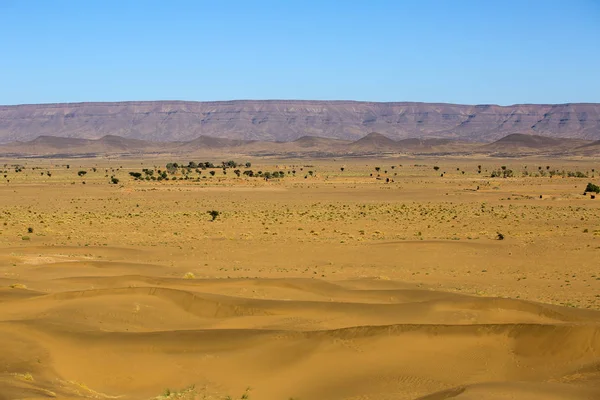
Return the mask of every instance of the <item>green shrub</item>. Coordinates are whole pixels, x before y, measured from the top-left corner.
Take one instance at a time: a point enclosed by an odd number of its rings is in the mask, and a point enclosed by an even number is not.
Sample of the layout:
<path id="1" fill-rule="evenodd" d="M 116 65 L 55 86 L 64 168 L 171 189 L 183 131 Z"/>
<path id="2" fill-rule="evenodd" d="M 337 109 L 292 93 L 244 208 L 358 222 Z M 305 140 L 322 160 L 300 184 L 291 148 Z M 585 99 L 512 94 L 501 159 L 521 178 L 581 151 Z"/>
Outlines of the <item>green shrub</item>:
<path id="1" fill-rule="evenodd" d="M 594 184 L 590 182 L 591 183 L 588 183 L 586 187 L 585 192 L 589 192 L 600 193 L 600 186 Z"/>

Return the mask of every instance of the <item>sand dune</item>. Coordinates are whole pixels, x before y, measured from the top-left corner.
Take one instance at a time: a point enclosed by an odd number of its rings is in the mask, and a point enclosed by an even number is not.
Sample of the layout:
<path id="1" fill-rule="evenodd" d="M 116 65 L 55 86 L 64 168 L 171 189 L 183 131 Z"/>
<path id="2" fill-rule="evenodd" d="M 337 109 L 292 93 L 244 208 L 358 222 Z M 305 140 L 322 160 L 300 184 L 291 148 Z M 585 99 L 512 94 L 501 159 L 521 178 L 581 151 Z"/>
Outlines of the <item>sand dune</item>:
<path id="1" fill-rule="evenodd" d="M 47 293 L 29 289 L 3 288 L 0 292 L 0 337 L 5 371 L 0 377 L 0 389 L 5 399 L 58 397 L 65 398 L 152 398 L 169 386 L 183 388 L 193 384 L 210 399 L 225 395 L 225 391 L 243 392 L 245 384 L 253 387 L 253 398 L 362 399 L 484 399 L 592 399 L 600 393 L 600 313 L 513 299 L 476 297 L 433 290 L 409 288 L 400 282 L 350 281 L 327 282 L 313 279 L 186 279 L 157 275 L 138 275 L 139 270 L 158 271 L 152 265 L 104 261 L 76 260 L 43 264 L 29 264 L 30 282 L 22 276 L 23 285 L 44 282 Z M 265 299 L 227 295 L 234 288 L 261 288 L 271 294 Z M 56 269 L 56 274 L 39 273 Z M 78 270 L 82 276 L 69 273 Z"/>
<path id="2" fill-rule="evenodd" d="M 590 389 L 574 387 L 571 385 L 565 385 L 549 383 L 532 383 L 520 382 L 518 383 L 498 383 L 480 384 L 455 388 L 434 394 L 422 397 L 418 400 L 438 400 L 455 399 L 462 400 L 479 399 L 483 398 L 491 400 L 560 400 L 564 399 L 583 400 L 592 400 L 598 398 L 598 391 Z"/>

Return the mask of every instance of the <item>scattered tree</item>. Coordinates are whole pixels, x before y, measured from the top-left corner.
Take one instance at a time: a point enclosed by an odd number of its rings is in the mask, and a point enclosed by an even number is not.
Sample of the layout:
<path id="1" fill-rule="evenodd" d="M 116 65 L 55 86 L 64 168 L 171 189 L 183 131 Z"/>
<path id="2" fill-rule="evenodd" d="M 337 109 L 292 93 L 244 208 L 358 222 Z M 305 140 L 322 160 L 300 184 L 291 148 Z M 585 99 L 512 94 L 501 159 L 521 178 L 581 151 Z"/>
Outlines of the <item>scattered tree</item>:
<path id="1" fill-rule="evenodd" d="M 207 212 L 211 217 L 212 218 L 211 221 L 217 220 L 216 219 L 220 214 L 220 212 L 216 210 L 212 210 Z"/>
<path id="2" fill-rule="evenodd" d="M 592 192 L 598 194 L 600 193 L 600 186 L 594 184 L 590 182 L 591 183 L 588 183 L 585 189 L 585 192 Z"/>

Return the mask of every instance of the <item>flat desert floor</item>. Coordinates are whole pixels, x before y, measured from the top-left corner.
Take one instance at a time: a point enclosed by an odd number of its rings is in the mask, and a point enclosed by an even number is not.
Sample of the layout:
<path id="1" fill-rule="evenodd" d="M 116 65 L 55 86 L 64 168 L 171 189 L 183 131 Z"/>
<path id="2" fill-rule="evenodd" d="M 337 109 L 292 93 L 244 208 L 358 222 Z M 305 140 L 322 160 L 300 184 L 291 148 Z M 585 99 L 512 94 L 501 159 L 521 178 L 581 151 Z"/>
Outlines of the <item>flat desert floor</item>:
<path id="1" fill-rule="evenodd" d="M 252 171 L 282 171 L 286 177 L 268 180 L 215 170 L 190 171 L 186 181 L 181 168 L 167 180 L 135 180 L 128 173 L 162 169 L 170 159 L 36 159 L 0 161 L 0 193 L 0 399 L 215 399 L 298 400 L 475 399 L 600 399 L 600 200 L 582 195 L 588 182 L 599 183 L 600 162 L 589 160 L 404 158 L 313 160 L 252 160 Z M 515 173 L 512 178 L 490 178 L 491 172 L 504 166 Z M 588 178 L 568 177 L 568 171 L 586 173 Z M 552 170 L 565 171 L 566 177 L 548 175 Z M 220 212 L 212 222 L 211 209 Z"/>

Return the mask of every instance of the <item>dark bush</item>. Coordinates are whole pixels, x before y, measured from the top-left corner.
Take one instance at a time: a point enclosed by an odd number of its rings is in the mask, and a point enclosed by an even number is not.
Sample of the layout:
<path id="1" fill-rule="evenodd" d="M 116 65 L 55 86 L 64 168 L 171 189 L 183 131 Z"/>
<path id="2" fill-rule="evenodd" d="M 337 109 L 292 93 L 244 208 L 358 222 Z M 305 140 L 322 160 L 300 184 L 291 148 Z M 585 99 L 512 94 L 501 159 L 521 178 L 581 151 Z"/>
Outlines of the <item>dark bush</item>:
<path id="1" fill-rule="evenodd" d="M 586 192 L 600 193 L 600 186 L 594 184 L 590 182 L 590 183 L 587 184 L 585 191 Z"/>
<path id="2" fill-rule="evenodd" d="M 212 218 L 211 221 L 214 221 L 220 214 L 220 212 L 216 210 L 212 210 L 207 212 Z"/>

